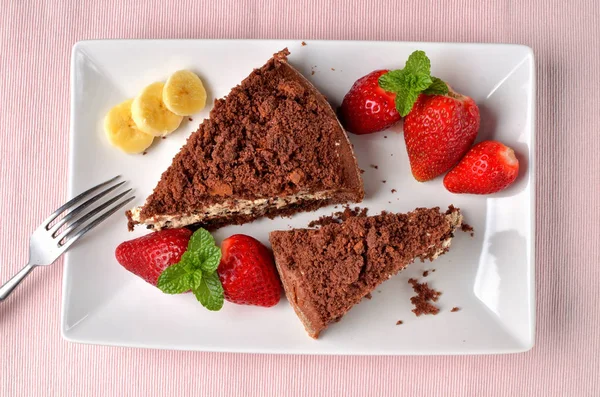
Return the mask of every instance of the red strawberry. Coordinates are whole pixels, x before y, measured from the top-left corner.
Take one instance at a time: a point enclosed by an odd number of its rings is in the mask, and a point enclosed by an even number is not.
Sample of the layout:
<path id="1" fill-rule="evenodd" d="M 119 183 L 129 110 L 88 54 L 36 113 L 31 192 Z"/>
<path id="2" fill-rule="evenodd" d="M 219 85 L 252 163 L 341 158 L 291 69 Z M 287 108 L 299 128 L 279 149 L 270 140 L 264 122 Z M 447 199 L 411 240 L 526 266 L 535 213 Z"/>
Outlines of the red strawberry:
<path id="1" fill-rule="evenodd" d="M 156 286 L 158 278 L 165 268 L 179 262 L 183 253 L 187 250 L 188 242 L 192 233 L 189 229 L 165 229 L 128 241 L 122 243 L 115 249 L 115 255 L 118 262 L 125 268 L 131 272 L 142 278 L 149 283 Z"/>
<path id="2" fill-rule="evenodd" d="M 404 135 L 412 173 L 416 180 L 421 182 L 430 180 L 448 171 L 460 160 L 473 144 L 479 128 L 480 120 L 479 110 L 472 98 L 455 93 L 451 89 L 447 95 L 430 95 L 420 94 L 414 106 L 404 120 Z"/>
<path id="3" fill-rule="evenodd" d="M 225 299 L 234 303 L 268 307 L 276 305 L 280 301 L 281 289 L 280 282 L 271 253 L 265 246 L 255 239 L 249 236 L 238 234 L 225 239 L 221 244 L 222 257 L 217 271 L 223 287 Z"/>
<path id="4" fill-rule="evenodd" d="M 383 130 L 388 128 L 400 120 L 400 115 L 396 109 L 394 100 L 397 94 L 383 90 L 379 85 L 378 81 L 380 76 L 388 72 L 388 70 L 377 70 L 357 80 L 345 96 L 339 111 L 339 115 L 343 125 L 350 132 L 357 134 L 368 134 Z"/>
<path id="5" fill-rule="evenodd" d="M 483 141 L 474 146 L 459 163 L 456 167 L 451 170 L 445 177 L 443 182 L 445 187 L 453 193 L 489 194 L 497 192 L 507 187 L 516 179 L 519 168 L 519 163 L 512 149 L 497 141 Z"/>

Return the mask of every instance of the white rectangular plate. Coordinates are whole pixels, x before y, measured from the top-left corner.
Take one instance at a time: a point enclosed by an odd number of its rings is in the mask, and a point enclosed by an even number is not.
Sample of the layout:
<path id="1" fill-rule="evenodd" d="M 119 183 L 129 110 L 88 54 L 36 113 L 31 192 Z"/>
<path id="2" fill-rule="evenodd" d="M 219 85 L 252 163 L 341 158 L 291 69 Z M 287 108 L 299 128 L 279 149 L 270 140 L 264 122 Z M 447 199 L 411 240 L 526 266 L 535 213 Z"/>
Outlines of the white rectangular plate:
<path id="1" fill-rule="evenodd" d="M 309 338 L 286 299 L 270 309 L 226 303 L 220 312 L 207 312 L 191 294 L 169 296 L 123 269 L 114 259 L 114 249 L 120 242 L 148 233 L 141 229 L 129 234 L 124 216 L 115 215 L 68 252 L 65 263 L 62 323 L 63 337 L 71 341 L 97 344 L 208 351 L 333 354 L 481 354 L 518 352 L 530 349 L 534 342 L 534 60 L 531 48 L 515 45 L 308 41 L 304 47 L 300 41 L 123 40 L 79 42 L 73 47 L 72 66 L 69 196 L 121 173 L 138 195 L 134 205 L 141 205 L 188 136 L 208 114 L 210 106 L 166 139 L 157 141 L 146 155 L 126 155 L 109 145 L 103 134 L 102 119 L 111 106 L 136 95 L 146 84 L 165 79 L 174 71 L 185 68 L 196 71 L 206 83 L 210 101 L 227 95 L 229 90 L 283 47 L 291 49 L 290 60 L 336 107 L 356 79 L 376 69 L 402 68 L 411 51 L 423 49 L 432 61 L 432 74 L 450 83 L 455 90 L 474 98 L 481 110 L 481 128 L 477 140 L 496 139 L 516 149 L 522 169 L 516 182 L 505 191 L 490 196 L 452 195 L 443 188 L 441 177 L 426 183 L 415 182 L 410 171 L 401 126 L 368 136 L 350 135 L 364 178 L 366 199 L 362 205 L 373 215 L 381 211 L 406 212 L 418 207 L 447 206 L 451 203 L 462 209 L 467 222 L 475 228 L 475 236 L 458 232 L 450 252 L 431 263 L 416 263 L 378 288 L 371 300 L 364 300 L 316 340 Z M 335 210 L 331 207 L 316 212 L 222 228 L 214 234 L 218 242 L 234 233 L 248 234 L 268 244 L 268 231 L 306 226 L 310 221 Z M 409 277 L 419 277 L 426 269 L 437 269 L 424 280 L 441 292 L 439 315 L 415 317 L 411 311 Z"/>

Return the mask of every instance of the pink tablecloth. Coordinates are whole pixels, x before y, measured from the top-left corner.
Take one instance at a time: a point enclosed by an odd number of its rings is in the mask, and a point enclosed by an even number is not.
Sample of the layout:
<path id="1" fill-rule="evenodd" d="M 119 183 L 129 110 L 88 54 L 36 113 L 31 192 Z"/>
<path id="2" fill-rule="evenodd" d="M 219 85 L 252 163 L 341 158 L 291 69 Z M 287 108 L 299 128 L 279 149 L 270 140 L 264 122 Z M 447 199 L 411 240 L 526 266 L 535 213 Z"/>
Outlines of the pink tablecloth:
<path id="1" fill-rule="evenodd" d="M 25 264 L 28 236 L 41 219 L 65 200 L 69 118 L 69 61 L 71 46 L 78 40 L 97 38 L 279 38 L 497 42 L 518 43 L 532 46 L 536 55 L 537 91 L 537 324 L 536 345 L 532 351 L 519 355 L 465 357 L 313 357 L 175 352 L 90 346 L 67 343 L 59 336 L 62 263 L 34 272 L 10 301 L 0 304 L 0 396 L 244 395 L 326 395 L 365 396 L 369 395 L 512 396 L 600 396 L 600 318 L 598 281 L 600 277 L 600 111 L 600 9 L 595 1 L 535 0 L 446 1 L 408 0 L 372 1 L 311 0 L 304 2 L 272 0 L 217 1 L 117 0 L 85 2 L 73 0 L 39 2 L 4 0 L 0 20 L 0 280 L 5 280 Z"/>

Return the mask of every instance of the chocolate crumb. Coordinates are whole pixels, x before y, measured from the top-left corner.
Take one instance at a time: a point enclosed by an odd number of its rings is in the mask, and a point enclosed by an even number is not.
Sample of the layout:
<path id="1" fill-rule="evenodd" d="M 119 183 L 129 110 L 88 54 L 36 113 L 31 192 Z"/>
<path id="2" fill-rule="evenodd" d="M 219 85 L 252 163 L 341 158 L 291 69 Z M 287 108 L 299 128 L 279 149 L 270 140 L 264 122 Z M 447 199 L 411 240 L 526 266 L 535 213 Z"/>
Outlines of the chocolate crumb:
<path id="1" fill-rule="evenodd" d="M 451 310 L 451 312 L 457 312 L 461 309 L 457 307 L 453 307 Z"/>
<path id="2" fill-rule="evenodd" d="M 359 169 L 360 173 L 363 174 L 365 173 L 365 170 L 363 169 Z"/>
<path id="3" fill-rule="evenodd" d="M 311 70 L 311 75 L 314 75 L 315 73 L 314 69 L 312 72 Z"/>
<path id="4" fill-rule="evenodd" d="M 436 270 L 437 269 L 432 269 L 431 272 L 435 272 Z"/>
<path id="5" fill-rule="evenodd" d="M 425 271 L 424 271 L 422 275 L 423 277 L 427 277 L 429 275 L 429 271 L 427 270 Z"/>
<path id="6" fill-rule="evenodd" d="M 193 121 L 193 120 L 190 116 L 188 119 L 190 122 Z"/>
<path id="7" fill-rule="evenodd" d="M 384 138 L 387 139 L 387 135 L 384 135 Z"/>
<path id="8" fill-rule="evenodd" d="M 388 201 L 389 204 L 391 204 L 391 201 Z"/>
<path id="9" fill-rule="evenodd" d="M 416 279 L 410 278 L 407 283 L 411 284 L 414 291 L 417 295 L 410 298 L 411 303 L 416 307 L 412 311 L 416 316 L 420 316 L 423 314 L 431 314 L 435 315 L 439 313 L 439 308 L 429 302 L 436 302 L 441 294 L 441 292 L 431 289 L 427 283 L 418 283 Z"/>
<path id="10" fill-rule="evenodd" d="M 396 323 L 396 325 L 400 325 L 404 323 L 403 322 L 402 320 L 398 320 Z"/>
<path id="11" fill-rule="evenodd" d="M 147 151 L 145 151 L 141 154 L 144 155 L 148 154 L 147 153 Z"/>
<path id="12" fill-rule="evenodd" d="M 382 180 L 382 183 L 386 183 L 387 181 L 386 180 Z"/>
<path id="13" fill-rule="evenodd" d="M 398 191 L 395 189 L 391 189 L 391 193 L 395 193 Z"/>
<path id="14" fill-rule="evenodd" d="M 336 70 L 332 67 L 331 70 L 334 71 Z"/>
<path id="15" fill-rule="evenodd" d="M 393 152 L 392 154 L 389 155 L 392 156 L 393 156 Z"/>
<path id="16" fill-rule="evenodd" d="M 470 225 L 466 223 L 462 223 L 461 228 L 462 231 L 464 232 L 468 232 L 472 238 L 474 235 L 474 228 Z"/>
<path id="17" fill-rule="evenodd" d="M 319 219 L 311 221 L 308 225 L 308 227 L 324 226 L 335 223 L 341 223 L 352 217 L 366 217 L 368 212 L 368 208 L 364 208 L 356 207 L 353 209 L 349 206 L 345 206 L 343 211 L 335 212 L 328 216 L 321 216 Z"/>
<path id="18" fill-rule="evenodd" d="M 163 140 L 167 138 L 164 136 L 160 138 L 163 139 Z"/>
<path id="19" fill-rule="evenodd" d="M 302 41 L 301 44 L 302 46 L 306 46 L 308 44 L 306 42 Z"/>
<path id="20" fill-rule="evenodd" d="M 370 167 L 376 169 L 378 169 L 378 166 L 373 164 L 371 164 Z"/>
<path id="21" fill-rule="evenodd" d="M 370 299 L 368 300 L 372 299 L 372 295 L 373 294 L 369 293 L 363 298 Z"/>

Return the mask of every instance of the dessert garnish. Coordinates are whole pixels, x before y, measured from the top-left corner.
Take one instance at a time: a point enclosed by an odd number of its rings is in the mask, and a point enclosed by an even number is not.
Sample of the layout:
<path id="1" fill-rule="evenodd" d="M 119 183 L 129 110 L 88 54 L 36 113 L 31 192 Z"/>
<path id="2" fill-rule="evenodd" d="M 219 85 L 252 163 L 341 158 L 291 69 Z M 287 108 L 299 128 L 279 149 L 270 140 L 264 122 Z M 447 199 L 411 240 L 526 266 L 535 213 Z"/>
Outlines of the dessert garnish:
<path id="1" fill-rule="evenodd" d="M 154 137 L 143 132 L 138 128 L 133 120 L 131 110 L 132 99 L 129 99 L 111 108 L 104 119 L 104 128 L 106 136 L 110 144 L 120 149 L 126 153 L 133 154 L 143 153 L 153 143 Z"/>
<path id="2" fill-rule="evenodd" d="M 179 262 L 166 268 L 158 278 L 157 287 L 167 294 L 179 294 L 191 290 L 199 302 L 210 311 L 219 311 L 223 305 L 224 294 L 217 270 L 221 257 L 221 250 L 215 243 L 213 236 L 207 231 L 201 228 L 194 232 L 188 242 L 187 249 L 183 254 Z"/>
<path id="3" fill-rule="evenodd" d="M 182 256 L 186 251 L 192 232 L 187 229 L 172 229 L 150 234 L 138 238 L 121 243 L 115 250 L 115 255 L 117 260 L 124 268 L 145 280 L 152 285 L 156 286 L 160 275 L 166 268 L 179 262 Z"/>
<path id="4" fill-rule="evenodd" d="M 472 145 L 478 132 L 480 122 L 479 109 L 472 99 L 450 90 L 446 95 L 419 95 L 412 109 L 404 119 L 404 136 L 412 173 L 416 180 L 421 182 L 430 180 L 448 171 L 462 158 Z"/>
<path id="5" fill-rule="evenodd" d="M 200 78 L 194 73 L 188 70 L 179 70 L 171 75 L 165 84 L 162 94 L 162 99 L 167 109 L 179 116 L 190 116 L 200 111 L 205 107 L 207 95 L 203 84 Z"/>
<path id="6" fill-rule="evenodd" d="M 206 102 L 206 92 L 200 78 L 191 71 L 181 70 L 171 75 L 166 84 L 156 82 L 145 87 L 139 95 L 110 109 L 104 120 L 104 129 L 109 142 L 114 146 L 130 154 L 141 153 L 146 154 L 145 150 L 152 144 L 154 137 L 164 137 L 177 129 L 181 123 L 183 116 L 189 116 L 203 109 Z"/>
<path id="7" fill-rule="evenodd" d="M 280 301 L 281 291 L 281 284 L 273 260 L 271 252 L 259 241 L 247 235 L 237 234 L 225 239 L 222 243 L 222 257 L 218 269 L 218 273 L 224 292 L 225 299 L 233 303 L 269 307 L 276 305 Z"/>
<path id="8" fill-rule="evenodd" d="M 378 83 L 380 77 L 390 71 L 387 70 L 376 70 L 361 78 L 356 81 L 344 98 L 338 113 L 343 125 L 348 131 L 359 135 L 372 133 L 386 129 L 397 123 L 401 118 L 395 106 L 395 94 L 385 91 Z"/>
<path id="9" fill-rule="evenodd" d="M 512 149 L 497 141 L 483 141 L 474 146 L 456 166 L 444 178 L 444 185 L 450 192 L 455 193 L 488 194 L 497 192 L 504 189 L 514 182 L 518 174 L 519 168 L 519 162 Z"/>

